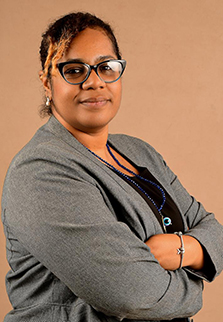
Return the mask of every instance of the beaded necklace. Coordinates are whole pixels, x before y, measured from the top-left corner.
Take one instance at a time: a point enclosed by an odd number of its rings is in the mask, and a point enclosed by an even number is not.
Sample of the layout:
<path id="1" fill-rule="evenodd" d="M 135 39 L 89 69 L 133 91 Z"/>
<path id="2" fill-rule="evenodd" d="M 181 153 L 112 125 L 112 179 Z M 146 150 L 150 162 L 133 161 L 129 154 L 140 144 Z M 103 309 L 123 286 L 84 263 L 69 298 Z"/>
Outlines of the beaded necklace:
<path id="1" fill-rule="evenodd" d="M 136 186 L 152 203 L 155 207 L 160 215 L 161 216 L 164 230 L 166 233 L 166 227 L 172 224 L 171 219 L 168 217 L 164 217 L 162 213 L 161 212 L 166 201 L 166 198 L 164 190 L 157 184 L 156 183 L 141 176 L 137 174 L 120 163 L 116 157 L 115 157 L 107 142 L 106 146 L 108 151 L 114 160 L 120 167 L 124 169 L 128 172 L 141 180 L 142 180 L 157 188 L 161 193 L 162 195 L 162 202 L 160 206 L 158 206 L 155 202 L 143 188 L 127 175 L 120 171 L 108 162 L 89 149 L 85 148 L 90 152 L 97 158 L 108 166 L 116 172 L 125 178 L 130 182 Z"/>

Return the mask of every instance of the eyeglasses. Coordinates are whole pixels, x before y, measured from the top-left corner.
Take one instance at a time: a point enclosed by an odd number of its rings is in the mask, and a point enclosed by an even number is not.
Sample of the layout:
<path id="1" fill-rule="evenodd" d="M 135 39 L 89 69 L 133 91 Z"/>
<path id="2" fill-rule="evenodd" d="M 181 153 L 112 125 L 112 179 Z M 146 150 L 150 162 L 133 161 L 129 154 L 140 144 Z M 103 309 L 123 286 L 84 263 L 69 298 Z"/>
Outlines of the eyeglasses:
<path id="1" fill-rule="evenodd" d="M 56 65 L 60 73 L 65 80 L 68 84 L 76 85 L 84 83 L 89 77 L 92 70 L 94 70 L 99 78 L 106 83 L 112 83 L 117 81 L 122 75 L 125 69 L 126 65 L 126 60 L 108 60 L 99 63 L 95 65 L 89 65 L 85 63 L 81 62 L 63 62 Z"/>

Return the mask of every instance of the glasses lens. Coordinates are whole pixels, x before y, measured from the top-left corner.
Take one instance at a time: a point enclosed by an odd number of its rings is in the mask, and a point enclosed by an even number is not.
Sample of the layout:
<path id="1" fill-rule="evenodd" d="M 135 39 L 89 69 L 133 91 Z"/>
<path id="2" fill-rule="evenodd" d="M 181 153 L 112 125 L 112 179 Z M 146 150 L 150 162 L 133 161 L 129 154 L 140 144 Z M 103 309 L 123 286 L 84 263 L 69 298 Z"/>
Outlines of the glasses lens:
<path id="1" fill-rule="evenodd" d="M 106 82 L 113 82 L 117 80 L 120 76 L 122 73 L 123 67 L 121 63 L 122 62 L 114 61 L 109 61 L 103 63 L 98 66 L 98 73 L 101 79 Z"/>
<path id="2" fill-rule="evenodd" d="M 71 64 L 66 64 L 63 68 L 63 74 L 67 81 L 74 84 L 80 83 L 86 78 L 88 71 L 88 69 L 85 65 L 77 63 L 69 63 Z"/>

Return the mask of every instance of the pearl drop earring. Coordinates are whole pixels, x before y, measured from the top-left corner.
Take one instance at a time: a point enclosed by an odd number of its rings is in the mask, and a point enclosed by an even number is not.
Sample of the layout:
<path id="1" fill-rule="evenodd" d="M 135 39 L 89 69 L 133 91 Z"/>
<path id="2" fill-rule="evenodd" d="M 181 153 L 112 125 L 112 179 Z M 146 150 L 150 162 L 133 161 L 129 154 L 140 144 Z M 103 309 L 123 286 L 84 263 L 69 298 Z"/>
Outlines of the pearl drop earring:
<path id="1" fill-rule="evenodd" d="M 50 98 L 47 96 L 45 105 L 48 107 L 51 105 Z"/>

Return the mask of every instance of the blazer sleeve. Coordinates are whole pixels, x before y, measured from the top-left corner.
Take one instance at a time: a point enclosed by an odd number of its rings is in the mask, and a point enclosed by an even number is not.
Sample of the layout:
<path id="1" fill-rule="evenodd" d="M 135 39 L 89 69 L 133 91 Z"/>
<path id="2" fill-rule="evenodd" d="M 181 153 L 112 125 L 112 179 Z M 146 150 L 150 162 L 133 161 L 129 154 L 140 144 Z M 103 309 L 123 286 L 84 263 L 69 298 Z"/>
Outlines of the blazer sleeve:
<path id="1" fill-rule="evenodd" d="M 200 243 L 203 248 L 205 259 L 205 264 L 202 271 L 196 271 L 190 268 L 184 268 L 187 273 L 194 276 L 205 280 L 211 282 L 219 275 L 223 268 L 223 227 L 216 219 L 213 213 L 209 213 L 204 209 L 203 205 L 187 192 L 180 182 L 177 176 L 170 169 L 161 155 L 149 144 L 137 138 L 126 136 L 122 136 L 122 141 L 129 155 L 134 155 L 134 160 L 136 164 L 142 164 L 150 169 L 153 174 L 163 185 L 170 193 L 173 199 L 179 207 L 179 209 L 185 220 L 186 226 L 184 233 L 196 238 Z M 117 136 L 118 142 L 120 138 Z"/>
<path id="2" fill-rule="evenodd" d="M 170 169 L 166 164 L 163 160 L 168 178 L 175 197 L 175 199 L 185 218 L 187 225 L 187 229 L 184 233 L 193 237 L 197 239 L 203 248 L 205 257 L 205 263 L 204 268 L 200 271 L 196 271 L 192 269 L 186 268 L 187 271 L 207 281 L 211 282 L 219 275 L 223 268 L 223 227 L 216 219 L 213 213 L 207 212 L 201 203 L 197 201 L 194 197 L 190 195 L 182 185 L 177 177 Z"/>
<path id="3" fill-rule="evenodd" d="M 169 271 L 164 270 L 159 264 L 143 241 L 136 236 L 125 223 L 117 221 L 95 180 L 85 172 L 81 177 L 81 164 L 75 172 L 71 159 L 65 162 L 61 155 L 48 147 L 44 154 L 42 148 L 33 152 L 27 151 L 27 157 L 23 160 L 16 160 L 9 170 L 4 189 L 6 196 L 3 209 L 6 218 L 7 224 L 21 244 L 41 263 L 64 283 L 76 295 L 84 300 L 97 310 L 109 316 L 114 316 L 119 320 L 126 318 L 140 320 L 148 320 L 171 319 L 175 317 L 186 317 L 194 315 L 202 306 L 202 294 L 203 284 L 201 279 L 190 277 L 185 270 Z M 210 235 L 217 229 L 219 237 L 221 230 L 212 215 L 207 217 L 202 209 L 198 211 L 196 203 L 184 210 L 192 228 L 189 233 L 198 238 L 207 250 L 216 266 L 216 271 L 220 271 L 222 263 L 218 257 L 210 238 L 205 237 L 207 227 Z M 186 194 L 179 185 L 176 180 L 173 188 L 181 194 Z M 195 215 L 191 215 L 193 208 L 197 210 Z"/>

